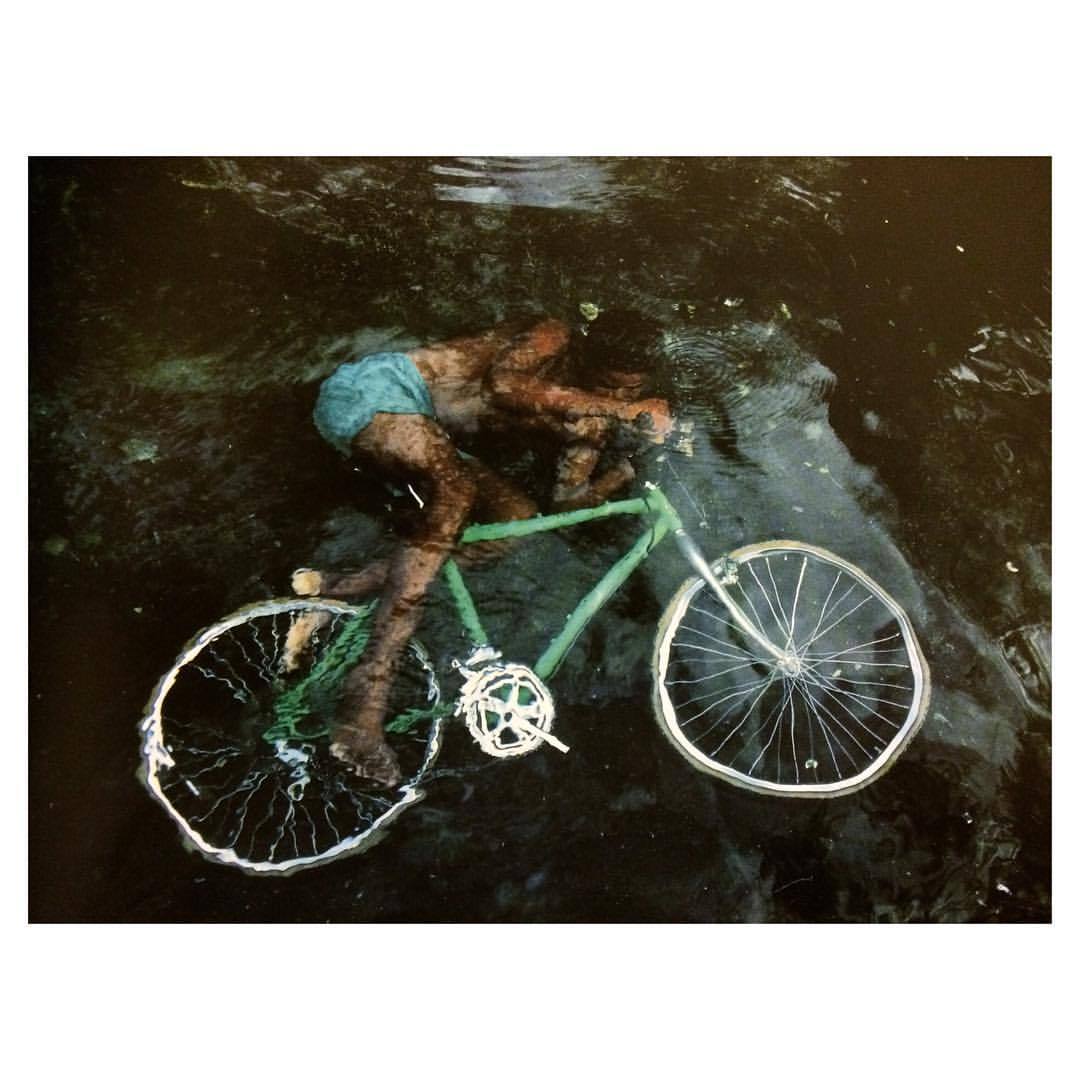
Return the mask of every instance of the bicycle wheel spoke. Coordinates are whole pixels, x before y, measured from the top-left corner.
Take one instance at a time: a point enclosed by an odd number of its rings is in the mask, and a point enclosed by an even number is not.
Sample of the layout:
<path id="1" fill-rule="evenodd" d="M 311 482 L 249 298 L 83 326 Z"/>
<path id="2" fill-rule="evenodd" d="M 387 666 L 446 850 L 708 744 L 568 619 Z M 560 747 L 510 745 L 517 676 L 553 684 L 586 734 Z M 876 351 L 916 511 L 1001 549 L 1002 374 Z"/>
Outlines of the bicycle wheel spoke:
<path id="1" fill-rule="evenodd" d="M 845 756 L 853 767 L 858 768 L 858 764 L 847 749 L 844 744 L 830 727 L 830 721 L 840 727 L 832 713 L 822 703 L 806 693 L 805 687 L 799 685 L 798 690 L 806 701 L 817 723 L 830 754 L 838 780 L 843 778 L 843 773 L 834 753 L 837 748 Z"/>
<path id="2" fill-rule="evenodd" d="M 728 659 L 734 659 L 722 651 L 693 643 L 677 641 L 672 645 L 682 648 L 703 652 Z"/>
<path id="3" fill-rule="evenodd" d="M 786 648 L 791 650 L 795 634 L 796 620 L 796 614 L 808 560 L 804 557 L 801 564 L 799 575 L 792 603 L 791 613 L 788 624 L 789 630 L 787 641 Z"/>
<path id="4" fill-rule="evenodd" d="M 782 634 L 786 634 L 786 630 L 780 616 L 772 602 L 772 598 L 758 577 L 756 569 L 751 563 L 749 569 L 752 576 L 768 606 L 773 618 Z M 761 625 L 759 619 L 759 628 L 765 636 L 768 636 L 763 626 Z M 766 560 L 766 568 L 769 568 L 768 560 Z"/>
<path id="5" fill-rule="evenodd" d="M 885 667 L 909 669 L 910 665 L 900 661 L 883 661 L 833 660 L 828 663 L 846 664 L 858 667 Z"/>
<path id="6" fill-rule="evenodd" d="M 841 697 L 850 697 L 858 699 L 857 695 L 844 691 L 830 684 L 812 679 L 811 683 L 832 699 L 850 715 L 862 727 L 877 738 L 878 734 L 867 727 L 856 715 L 846 703 L 840 700 Z M 900 725 L 871 708 L 867 707 L 867 711 L 895 730 Z"/>
<path id="7" fill-rule="evenodd" d="M 871 687 L 901 691 L 910 697 L 914 694 L 914 684 L 855 678 L 854 674 L 850 673 L 842 676 L 844 683 L 854 686 Z M 835 679 L 839 676 L 839 672 L 834 672 L 831 676 L 820 676 L 821 677 Z M 817 673 L 817 668 L 811 668 L 807 670 Z"/>
<path id="8" fill-rule="evenodd" d="M 752 776 L 757 766 L 764 757 L 776 736 L 778 731 L 784 708 L 791 693 L 791 687 L 785 686 L 785 695 L 759 728 L 752 732 L 744 749 L 752 747 L 754 741 L 763 730 L 771 725 L 771 731 L 768 739 L 747 771 Z M 733 763 L 738 758 L 738 754 L 732 759 Z"/>
<path id="9" fill-rule="evenodd" d="M 817 623 L 811 633 L 809 641 L 815 640 L 822 623 L 827 616 L 835 589 L 840 582 L 842 577 L 842 571 L 837 571 L 828 592 L 822 604 Z M 804 648 L 808 648 L 808 643 Z"/>
<path id="10" fill-rule="evenodd" d="M 773 571 L 773 559 L 765 558 L 765 564 L 776 602 L 776 608 L 784 618 L 781 622 L 781 632 L 783 636 L 785 650 L 791 650 L 794 631 L 793 624 L 787 619 L 787 615 L 784 609 L 784 602 Z M 801 576 L 797 587 L 801 585 Z"/>
<path id="11" fill-rule="evenodd" d="M 719 745 L 713 753 L 718 753 L 742 727 L 764 695 L 773 683 L 775 677 L 771 677 L 751 703 L 739 724 L 731 731 Z"/>
<path id="12" fill-rule="evenodd" d="M 333 803 L 328 802 L 323 804 L 322 811 L 327 826 L 332 833 L 334 838 L 334 845 L 339 844 L 342 839 L 341 834 L 332 819 L 330 812 L 333 807 Z M 313 823 L 313 832 L 314 830 L 314 821 Z"/>
<path id="13" fill-rule="evenodd" d="M 696 679 L 666 680 L 666 686 L 689 685 L 694 685 L 724 677 L 736 671 L 744 670 L 753 667 L 753 662 L 740 663 L 721 670 L 715 671 Z"/>
<path id="14" fill-rule="evenodd" d="M 841 623 L 850 618 L 867 603 L 873 599 L 873 594 L 869 593 L 854 606 L 833 622 L 824 629 L 819 631 L 815 636 L 805 643 L 805 648 L 832 630 Z"/>
<path id="15" fill-rule="evenodd" d="M 267 686 L 273 682 L 272 677 L 268 677 L 262 665 L 262 655 L 255 659 L 250 656 L 241 635 L 237 634 L 234 640 L 234 645 L 240 655 L 238 660 L 242 665 L 260 678 Z"/>
<path id="16" fill-rule="evenodd" d="M 689 610 L 707 617 L 721 624 L 726 628 L 737 634 L 742 634 L 737 624 L 707 610 L 691 606 Z M 727 642 L 729 647 L 748 656 L 754 656 L 757 654 L 740 646 L 734 642 Z"/>
<path id="17" fill-rule="evenodd" d="M 737 690 L 737 691 L 719 696 L 708 706 L 685 720 L 684 723 L 688 726 L 706 715 L 719 705 L 723 704 L 727 701 L 748 697 L 751 691 L 745 691 Z"/>
<path id="18" fill-rule="evenodd" d="M 727 694 L 720 698 L 721 701 L 729 699 L 734 696 L 738 696 L 742 691 L 750 692 L 752 688 L 760 686 L 761 679 L 756 679 L 752 682 L 737 684 L 730 688 L 732 692 Z M 687 699 L 682 702 L 683 706 L 690 705 L 715 698 L 717 694 L 706 694 L 700 696 Z"/>
<path id="19" fill-rule="evenodd" d="M 706 633 L 695 627 L 691 626 L 682 627 L 685 632 L 696 634 L 718 645 L 722 646 L 726 649 L 732 648 L 731 644 L 722 639 Z M 729 653 L 721 653 L 729 656 L 733 659 L 741 659 L 746 656 L 753 655 L 747 652 L 747 650 L 740 649 L 735 652 Z"/>
<path id="20" fill-rule="evenodd" d="M 693 738 L 694 742 L 698 744 L 704 743 L 708 736 L 721 725 L 738 709 L 743 701 L 749 696 L 749 692 L 728 696 L 735 699 L 706 729 Z M 687 726 L 711 711 L 712 705 L 695 716 L 686 721 Z M 753 711 L 754 703 L 750 704 L 747 715 Z M 718 701 L 717 705 L 723 703 Z"/>
<path id="21" fill-rule="evenodd" d="M 263 640 L 260 625 L 256 622 L 247 623 L 253 641 L 259 652 L 258 668 L 267 685 L 272 685 L 279 675 L 278 667 L 280 662 L 281 639 L 277 627 L 277 618 L 269 620 L 269 628 L 271 635 L 271 647 L 267 648 Z"/>
<path id="22" fill-rule="evenodd" d="M 236 759 L 239 755 L 239 751 L 232 751 L 218 754 L 214 761 L 203 768 L 188 772 L 185 778 L 186 782 L 193 783 L 197 781 L 206 774 L 213 772 L 219 769 L 230 761 Z"/>
<path id="23" fill-rule="evenodd" d="M 869 703 L 889 706 L 906 711 L 910 708 L 910 701 L 904 702 L 857 693 L 853 691 L 844 689 L 829 679 L 814 679 L 815 684 L 819 685 L 837 695 L 853 699 L 865 705 L 869 711 L 891 726 L 899 727 L 898 723 L 876 712 Z M 907 689 L 898 686 L 894 689 Z"/>
<path id="24" fill-rule="evenodd" d="M 792 761 L 792 765 L 794 772 L 794 780 L 797 785 L 800 781 L 800 776 L 798 764 L 798 757 L 795 732 L 796 720 L 794 706 L 794 693 L 789 698 L 790 721 L 789 728 L 791 743 Z M 781 782 L 779 763 L 778 764 L 777 784 Z"/>
<path id="25" fill-rule="evenodd" d="M 768 636 L 761 618 L 751 598 L 744 588 L 741 576 L 737 583 L 737 587 L 753 614 L 752 622 L 764 638 Z"/>
<path id="26" fill-rule="evenodd" d="M 902 640 L 902 636 L 898 633 L 889 635 L 828 653 L 815 653 L 805 649 L 800 650 L 799 655 L 801 659 L 810 659 L 817 663 L 823 663 L 840 656 L 862 651 L 870 651 L 872 655 L 879 655 L 883 652 L 893 652 L 906 655 L 906 650 L 902 647 L 885 650 L 876 649 L 872 647 L 890 641 Z"/>
<path id="27" fill-rule="evenodd" d="M 193 665 L 205 678 L 218 681 L 229 688 L 235 698 L 242 703 L 246 703 L 251 700 L 253 694 L 240 677 L 233 672 L 234 679 L 200 665 Z"/>
<path id="28" fill-rule="evenodd" d="M 850 742 L 854 744 L 871 762 L 875 756 L 861 744 L 856 736 L 843 722 L 839 717 L 826 707 L 825 702 L 809 693 L 805 686 L 800 681 L 799 686 L 801 692 L 805 694 L 807 698 L 815 701 L 816 706 L 826 714 L 831 722 L 845 734 Z M 848 754 L 843 742 L 837 743 L 842 750 L 849 758 L 853 766 L 860 767 L 856 761 Z M 852 718 L 871 735 L 876 738 L 876 734 L 866 727 L 852 713 Z M 842 708 L 844 703 L 837 702 Z"/>

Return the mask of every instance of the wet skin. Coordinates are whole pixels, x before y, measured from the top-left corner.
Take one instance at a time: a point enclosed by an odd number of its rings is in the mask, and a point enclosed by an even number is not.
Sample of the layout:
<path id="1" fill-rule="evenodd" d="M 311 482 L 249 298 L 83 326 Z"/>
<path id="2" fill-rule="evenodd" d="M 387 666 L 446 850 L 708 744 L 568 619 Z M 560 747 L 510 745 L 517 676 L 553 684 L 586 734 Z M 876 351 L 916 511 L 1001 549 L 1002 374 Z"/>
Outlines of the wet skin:
<path id="1" fill-rule="evenodd" d="M 479 432 L 507 432 L 561 444 L 550 508 L 562 510 L 598 505 L 634 479 L 634 468 L 625 457 L 596 475 L 602 450 L 622 424 L 647 429 L 649 441 L 662 441 L 672 428 L 671 411 L 663 399 L 641 397 L 648 384 L 629 356 L 624 367 L 603 372 L 589 388 L 567 384 L 570 328 L 555 319 L 545 319 L 528 325 L 516 324 L 412 350 L 408 354 L 429 387 L 437 420 L 418 415 L 379 413 L 352 441 L 352 456 L 387 476 L 423 487 L 428 494 L 421 527 L 389 558 L 348 574 L 309 572 L 293 576 L 296 591 L 346 599 L 381 592 L 373 632 L 363 658 L 346 679 L 330 749 L 359 775 L 381 785 L 394 786 L 401 780 L 398 764 L 382 733 L 395 666 L 420 621 L 426 591 L 455 547 L 466 522 L 531 518 L 539 509 L 528 496 L 480 462 L 460 458 L 452 440 Z M 463 565 L 492 558 L 507 546 L 504 542 L 471 545 L 454 556 Z"/>

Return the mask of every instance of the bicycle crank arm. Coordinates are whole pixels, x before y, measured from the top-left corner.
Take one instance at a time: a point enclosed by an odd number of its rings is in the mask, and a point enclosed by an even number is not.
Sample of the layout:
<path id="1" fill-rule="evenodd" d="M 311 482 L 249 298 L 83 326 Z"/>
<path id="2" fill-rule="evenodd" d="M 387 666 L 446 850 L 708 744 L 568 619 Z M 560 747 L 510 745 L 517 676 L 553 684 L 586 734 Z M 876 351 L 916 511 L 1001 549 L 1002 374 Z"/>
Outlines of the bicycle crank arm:
<path id="1" fill-rule="evenodd" d="M 570 747 L 554 736 L 538 727 L 527 720 L 518 718 L 513 721 L 513 726 L 523 728 L 531 734 L 539 738 L 564 754 L 570 752 Z"/>

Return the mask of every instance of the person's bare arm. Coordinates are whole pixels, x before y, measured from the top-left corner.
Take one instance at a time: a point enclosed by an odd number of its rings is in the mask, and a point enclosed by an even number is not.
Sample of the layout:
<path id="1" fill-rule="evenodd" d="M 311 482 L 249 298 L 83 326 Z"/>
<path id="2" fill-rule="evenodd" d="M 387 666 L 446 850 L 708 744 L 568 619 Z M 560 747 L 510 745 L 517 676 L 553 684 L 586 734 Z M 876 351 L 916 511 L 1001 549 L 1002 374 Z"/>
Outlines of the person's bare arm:
<path id="1" fill-rule="evenodd" d="M 580 441 L 569 444 L 564 448 L 557 464 L 555 484 L 552 499 L 552 508 L 556 511 L 570 510 L 599 505 L 633 480 L 635 471 L 629 460 L 624 458 L 605 470 L 594 480 L 594 475 L 600 456 L 600 449 L 590 442 Z"/>
<path id="2" fill-rule="evenodd" d="M 545 319 L 518 335 L 494 362 L 488 374 L 489 389 L 499 406 L 509 411 L 537 415 L 554 415 L 572 421 L 587 417 L 597 417 L 629 423 L 644 412 L 649 416 L 654 430 L 663 435 L 670 427 L 670 410 L 661 399 L 623 401 L 613 396 L 555 383 L 543 377 L 541 371 L 544 365 L 560 357 L 568 348 L 570 332 L 566 324 L 554 319 Z"/>

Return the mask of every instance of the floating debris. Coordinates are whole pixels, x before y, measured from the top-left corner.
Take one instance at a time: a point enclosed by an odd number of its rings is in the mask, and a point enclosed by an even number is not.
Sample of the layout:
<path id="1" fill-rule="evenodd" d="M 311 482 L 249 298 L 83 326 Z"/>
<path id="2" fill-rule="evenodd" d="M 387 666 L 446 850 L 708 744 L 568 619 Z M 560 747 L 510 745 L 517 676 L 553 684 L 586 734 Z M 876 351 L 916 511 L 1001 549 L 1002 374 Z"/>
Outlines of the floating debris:
<path id="1" fill-rule="evenodd" d="M 579 310 L 581 314 L 587 321 L 594 321 L 598 316 L 601 309 L 595 304 L 588 302 L 583 302 L 579 304 Z"/>
<path id="2" fill-rule="evenodd" d="M 980 382 L 979 376 L 970 368 L 964 364 L 960 364 L 950 369 L 950 373 L 957 379 L 963 381 L 967 381 Z"/>
<path id="3" fill-rule="evenodd" d="M 1051 706 L 1051 687 L 1052 655 L 1050 627 L 1044 623 L 1019 627 L 1005 634 L 1001 640 L 1001 647 L 1006 660 L 1019 680 L 1028 704 L 1045 717 L 1049 717 Z"/>
<path id="4" fill-rule="evenodd" d="M 158 445 L 154 441 L 138 437 L 132 437 L 119 446 L 127 463 L 134 463 L 144 461 L 154 462 L 158 456 Z"/>
<path id="5" fill-rule="evenodd" d="M 181 178 L 180 182 L 182 186 L 193 189 L 213 191 L 224 190 L 228 190 L 230 185 L 224 181 L 206 182 L 185 178 Z"/>

